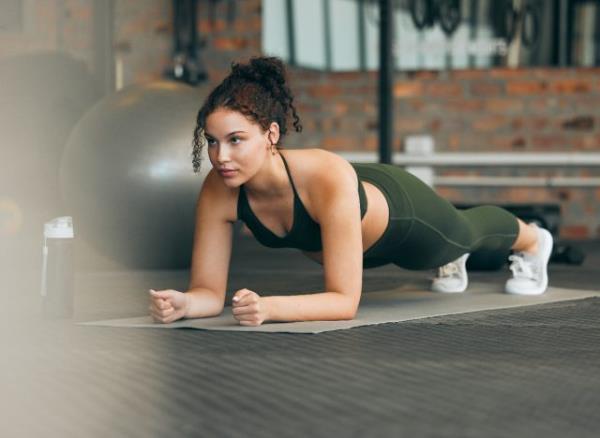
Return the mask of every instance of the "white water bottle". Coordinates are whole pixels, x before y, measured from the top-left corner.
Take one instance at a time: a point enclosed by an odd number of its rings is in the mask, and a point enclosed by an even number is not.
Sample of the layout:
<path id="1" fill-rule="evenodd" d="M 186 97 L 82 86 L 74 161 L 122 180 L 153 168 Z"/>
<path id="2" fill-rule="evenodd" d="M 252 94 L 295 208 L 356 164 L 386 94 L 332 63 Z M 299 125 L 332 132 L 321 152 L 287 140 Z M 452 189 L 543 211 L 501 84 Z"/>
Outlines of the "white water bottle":
<path id="1" fill-rule="evenodd" d="M 73 242 L 74 232 L 71 215 L 56 218 L 44 224 L 44 240 L 41 285 L 41 294 L 43 298 L 42 307 L 43 316 L 49 318 L 69 318 L 73 316 L 74 284 L 73 259 Z"/>

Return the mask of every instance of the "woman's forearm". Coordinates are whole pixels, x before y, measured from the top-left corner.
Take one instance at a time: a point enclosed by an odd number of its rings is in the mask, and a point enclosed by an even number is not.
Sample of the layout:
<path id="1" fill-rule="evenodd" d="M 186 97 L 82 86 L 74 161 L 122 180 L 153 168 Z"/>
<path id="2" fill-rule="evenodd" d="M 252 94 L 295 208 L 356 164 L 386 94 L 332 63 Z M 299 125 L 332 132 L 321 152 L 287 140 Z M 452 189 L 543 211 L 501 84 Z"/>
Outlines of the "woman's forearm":
<path id="1" fill-rule="evenodd" d="M 266 321 L 299 321 L 322 320 L 349 320 L 354 318 L 358 305 L 354 300 L 338 292 L 323 292 L 300 295 L 284 296 L 267 296 L 261 297 L 265 304 L 267 311 L 267 316 Z"/>
<path id="2" fill-rule="evenodd" d="M 208 289 L 202 288 L 193 288 L 185 292 L 187 297 L 187 309 L 184 318 L 199 318 L 219 315 L 223 310 L 224 306 L 224 299 L 219 298 L 215 293 Z"/>

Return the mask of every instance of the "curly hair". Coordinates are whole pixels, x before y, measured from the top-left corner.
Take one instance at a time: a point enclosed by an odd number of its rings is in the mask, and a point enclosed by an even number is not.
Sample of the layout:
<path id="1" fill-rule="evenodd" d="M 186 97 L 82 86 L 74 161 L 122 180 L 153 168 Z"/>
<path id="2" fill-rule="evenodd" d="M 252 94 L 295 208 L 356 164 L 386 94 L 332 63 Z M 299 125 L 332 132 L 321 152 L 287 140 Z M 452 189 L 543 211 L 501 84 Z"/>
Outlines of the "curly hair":
<path id="1" fill-rule="evenodd" d="M 283 61 L 277 57 L 252 57 L 247 64 L 231 62 L 231 73 L 217 86 L 211 92 L 198 112 L 193 142 L 192 160 L 194 173 L 198 173 L 202 159 L 201 155 L 202 149 L 206 144 L 204 132 L 207 117 L 218 108 L 225 108 L 238 111 L 259 125 L 266 131 L 273 121 L 278 123 L 280 130 L 280 140 L 287 132 L 287 122 L 291 116 L 295 130 L 301 132 L 302 126 L 293 103 L 294 98 L 286 82 L 286 71 Z"/>

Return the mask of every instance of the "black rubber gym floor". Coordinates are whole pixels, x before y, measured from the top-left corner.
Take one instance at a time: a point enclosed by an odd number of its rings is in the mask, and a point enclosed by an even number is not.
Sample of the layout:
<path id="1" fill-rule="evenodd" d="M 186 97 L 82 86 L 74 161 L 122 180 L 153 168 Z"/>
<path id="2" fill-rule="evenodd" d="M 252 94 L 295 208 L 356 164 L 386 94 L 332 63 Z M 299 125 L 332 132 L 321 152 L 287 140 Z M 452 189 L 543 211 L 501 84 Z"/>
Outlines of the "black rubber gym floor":
<path id="1" fill-rule="evenodd" d="M 191 329 L 165 330 L 77 326 L 70 321 L 40 321 L 35 318 L 12 312 L 10 300 L 3 303 L 7 312 L 2 333 L 3 354 L 1 436 L 112 437 L 211 436 L 238 437 L 399 437 L 489 437 L 598 437 L 600 421 L 600 299 L 591 299 L 439 317 L 315 334 L 204 331 Z M 295 293 L 323 290 L 321 267 L 294 250 L 272 250 L 259 246 L 252 238 L 240 236 L 235 243 L 227 297 L 242 286 L 267 293 Z M 147 312 L 147 292 L 141 288 L 158 282 L 164 272 L 137 272 L 137 281 L 121 282 L 122 276 L 105 276 L 101 286 L 97 277 L 81 277 L 79 284 L 95 283 L 77 290 L 75 321 L 138 316 Z M 598 290 L 600 242 L 578 242 L 588 255 L 583 266 L 550 265 L 550 282 L 556 286 Z M 432 272 L 406 271 L 392 265 L 364 271 L 364 293 L 408 281 L 426 284 Z M 470 279 L 504 282 L 509 275 L 508 266 L 500 272 L 470 272 Z M 180 282 L 163 287 L 186 288 L 187 272 L 180 272 Z"/>

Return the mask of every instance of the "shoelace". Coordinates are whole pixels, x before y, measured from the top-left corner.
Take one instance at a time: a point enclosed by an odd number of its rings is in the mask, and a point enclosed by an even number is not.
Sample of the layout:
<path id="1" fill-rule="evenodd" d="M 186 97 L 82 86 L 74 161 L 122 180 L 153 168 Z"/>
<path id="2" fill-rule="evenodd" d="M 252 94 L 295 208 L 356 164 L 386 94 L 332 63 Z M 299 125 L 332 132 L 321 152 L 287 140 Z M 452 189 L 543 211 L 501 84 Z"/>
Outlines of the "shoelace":
<path id="1" fill-rule="evenodd" d="M 447 264 L 440 267 L 439 268 L 438 273 L 438 277 L 442 278 L 446 277 L 450 277 L 454 274 L 458 274 L 459 270 L 457 264 L 453 262 L 451 262 Z"/>
<path id="2" fill-rule="evenodd" d="M 515 278 L 536 279 L 538 270 L 536 265 L 533 261 L 529 261 L 525 259 L 523 253 L 514 253 L 516 254 L 509 255 L 508 259 L 512 262 L 509 267 L 512 272 Z"/>

